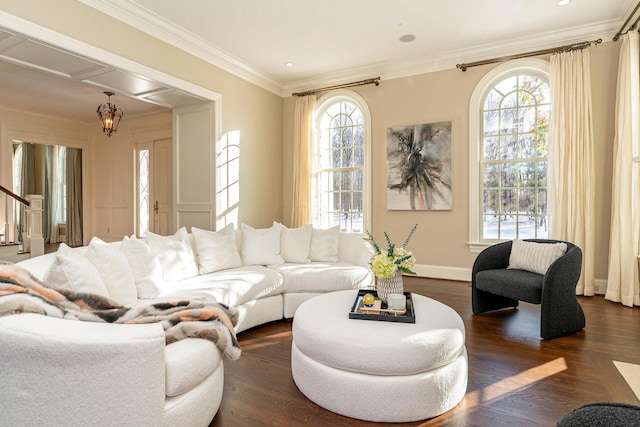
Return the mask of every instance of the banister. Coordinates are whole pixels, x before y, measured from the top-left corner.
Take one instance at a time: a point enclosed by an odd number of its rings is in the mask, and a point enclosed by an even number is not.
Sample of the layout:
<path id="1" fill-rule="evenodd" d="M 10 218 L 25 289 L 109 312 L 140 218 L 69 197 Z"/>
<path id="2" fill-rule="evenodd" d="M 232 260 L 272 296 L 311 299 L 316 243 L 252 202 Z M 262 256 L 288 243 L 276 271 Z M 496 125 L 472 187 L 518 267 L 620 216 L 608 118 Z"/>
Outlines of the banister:
<path id="1" fill-rule="evenodd" d="M 11 191 L 1 185 L 0 186 L 0 191 L 1 191 L 10 196 L 21 203 L 26 206 L 30 206 L 30 202 L 27 200 L 17 195 Z"/>

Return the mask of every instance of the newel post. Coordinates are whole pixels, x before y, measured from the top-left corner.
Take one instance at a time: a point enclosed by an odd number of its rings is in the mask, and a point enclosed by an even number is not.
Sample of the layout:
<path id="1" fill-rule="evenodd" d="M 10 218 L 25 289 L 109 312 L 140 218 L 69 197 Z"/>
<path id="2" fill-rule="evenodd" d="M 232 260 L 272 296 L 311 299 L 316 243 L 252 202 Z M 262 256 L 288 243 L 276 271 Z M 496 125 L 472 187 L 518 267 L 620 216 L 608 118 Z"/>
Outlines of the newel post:
<path id="1" fill-rule="evenodd" d="M 27 236 L 24 240 L 25 251 L 30 252 L 30 256 L 33 257 L 44 254 L 44 242 L 42 226 L 43 222 L 43 195 L 27 195 L 26 198 L 31 204 L 26 208 L 27 220 Z"/>

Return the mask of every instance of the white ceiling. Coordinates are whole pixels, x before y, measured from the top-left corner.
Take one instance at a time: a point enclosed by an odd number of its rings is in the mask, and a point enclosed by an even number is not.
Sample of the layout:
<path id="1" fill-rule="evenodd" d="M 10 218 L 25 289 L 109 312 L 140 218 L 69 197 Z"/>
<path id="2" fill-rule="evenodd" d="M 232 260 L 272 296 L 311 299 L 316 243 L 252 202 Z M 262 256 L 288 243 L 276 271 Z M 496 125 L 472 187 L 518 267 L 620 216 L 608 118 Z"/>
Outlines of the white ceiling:
<path id="1" fill-rule="evenodd" d="M 123 110 L 126 116 L 145 114 L 165 109 L 187 105 L 203 101 L 203 99 L 160 83 L 147 77 L 117 69 L 98 60 L 88 58 L 65 50 L 5 28 L 0 28 L 0 105 L 14 109 L 74 120 L 98 122 L 96 110 L 99 104 L 107 102 L 107 97 L 103 92 L 108 90 L 117 94 L 110 100 Z"/>
<path id="2" fill-rule="evenodd" d="M 278 94 L 285 96 L 293 91 L 379 76 L 382 80 L 438 70 L 454 68 L 455 64 L 532 51 L 600 38 L 609 42 L 635 7 L 636 0 L 572 0 L 570 4 L 560 7 L 557 0 L 183 0 L 79 0 L 84 3 Z M 117 70 L 97 61 L 70 53 L 0 28 L 0 105 L 45 113 L 49 112 L 87 121 L 94 120 L 97 104 L 106 100 L 102 90 L 112 90 L 119 95 L 111 99 L 128 114 L 197 102 L 198 98 L 142 76 Z M 408 43 L 400 42 L 400 36 L 414 34 L 415 40 Z M 286 67 L 285 62 L 294 62 L 294 67 Z"/>
<path id="3" fill-rule="evenodd" d="M 573 0 L 566 6 L 559 6 L 557 0 L 232 0 L 80 0 L 86 4 L 190 52 L 222 64 L 227 60 L 229 68 L 252 72 L 257 80 L 271 83 L 282 89 L 305 89 L 320 82 L 333 82 L 381 75 L 382 79 L 453 67 L 458 63 L 535 50 L 600 38 L 609 41 L 631 12 L 637 0 Z M 405 34 L 415 34 L 414 42 L 404 43 L 398 39 Z M 294 67 L 286 67 L 285 62 L 294 62 Z"/>
<path id="4" fill-rule="evenodd" d="M 4 61 L 0 61 L 0 106 L 5 106 L 17 110 L 46 115 L 53 115 L 57 117 L 88 122 L 95 121 L 98 125 L 98 117 L 96 111 L 98 104 L 108 102 L 102 88 L 83 84 L 76 81 L 45 72 Z M 130 116 L 162 110 L 163 107 L 119 94 L 111 97 L 111 102 L 115 104 L 125 112 L 125 116 Z"/>

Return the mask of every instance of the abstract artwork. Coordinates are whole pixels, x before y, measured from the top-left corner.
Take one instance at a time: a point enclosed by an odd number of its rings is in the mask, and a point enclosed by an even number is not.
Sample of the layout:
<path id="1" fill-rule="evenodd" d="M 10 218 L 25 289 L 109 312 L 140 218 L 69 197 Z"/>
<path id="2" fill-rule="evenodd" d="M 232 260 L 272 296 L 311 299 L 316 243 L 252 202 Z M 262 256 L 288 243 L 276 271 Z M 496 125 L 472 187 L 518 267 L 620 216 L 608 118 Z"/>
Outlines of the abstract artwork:
<path id="1" fill-rule="evenodd" d="M 436 123 L 387 128 L 387 164 L 388 168 L 387 187 L 387 209 L 392 210 L 452 210 L 451 169 L 451 121 Z"/>

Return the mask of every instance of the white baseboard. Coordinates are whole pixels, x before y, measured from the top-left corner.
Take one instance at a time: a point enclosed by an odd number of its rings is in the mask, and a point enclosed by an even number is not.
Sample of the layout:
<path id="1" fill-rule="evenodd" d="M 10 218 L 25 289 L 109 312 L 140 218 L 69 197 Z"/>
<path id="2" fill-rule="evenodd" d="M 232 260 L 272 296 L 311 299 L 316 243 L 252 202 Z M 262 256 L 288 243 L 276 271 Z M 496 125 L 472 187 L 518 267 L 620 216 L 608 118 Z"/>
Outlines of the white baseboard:
<path id="1" fill-rule="evenodd" d="M 607 285 L 607 280 L 601 279 L 595 279 L 594 288 L 594 293 L 596 294 L 600 294 L 604 295 L 606 293 Z"/>
<path id="2" fill-rule="evenodd" d="M 471 268 L 466 268 L 443 266 L 425 265 L 414 264 L 414 270 L 418 276 L 423 277 L 470 282 L 471 280 Z"/>
<path id="3" fill-rule="evenodd" d="M 470 282 L 472 270 L 471 268 L 466 268 L 443 266 L 415 264 L 414 266 L 414 270 L 419 277 L 423 277 L 448 280 L 463 281 Z M 607 284 L 607 280 L 603 279 L 595 279 L 594 290 L 595 294 L 604 295 L 606 292 Z"/>

